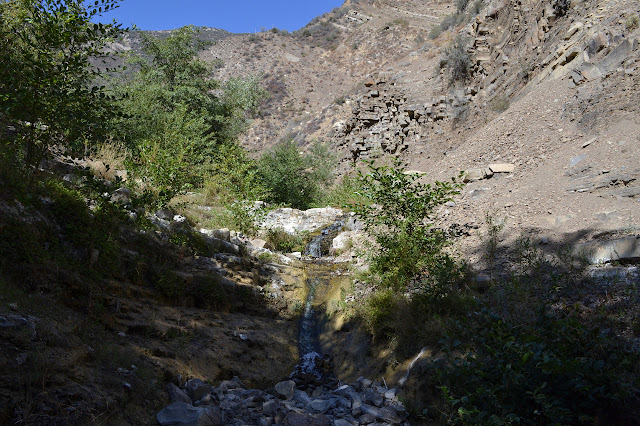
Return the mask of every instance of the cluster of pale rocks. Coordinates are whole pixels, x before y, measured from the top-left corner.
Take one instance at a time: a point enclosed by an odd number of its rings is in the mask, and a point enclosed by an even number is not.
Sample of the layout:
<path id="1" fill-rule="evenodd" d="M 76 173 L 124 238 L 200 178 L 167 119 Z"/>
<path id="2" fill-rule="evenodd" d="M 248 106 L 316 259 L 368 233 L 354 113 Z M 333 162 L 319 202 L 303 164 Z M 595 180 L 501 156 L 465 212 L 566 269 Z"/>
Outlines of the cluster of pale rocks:
<path id="1" fill-rule="evenodd" d="M 247 389 L 238 378 L 234 376 L 233 380 L 223 381 L 215 388 L 199 379 L 192 379 L 178 386 L 173 383 L 168 383 L 168 392 L 172 403 L 157 413 L 157 421 L 162 426 L 175 425 L 259 425 L 263 426 L 280 425 L 298 426 L 409 425 L 407 411 L 398 399 L 398 388 L 389 389 L 378 383 L 362 378 L 351 384 L 338 384 L 331 388 L 317 385 L 311 394 L 297 388 L 294 380 L 288 380 L 277 383 L 274 387 L 266 390 Z"/>

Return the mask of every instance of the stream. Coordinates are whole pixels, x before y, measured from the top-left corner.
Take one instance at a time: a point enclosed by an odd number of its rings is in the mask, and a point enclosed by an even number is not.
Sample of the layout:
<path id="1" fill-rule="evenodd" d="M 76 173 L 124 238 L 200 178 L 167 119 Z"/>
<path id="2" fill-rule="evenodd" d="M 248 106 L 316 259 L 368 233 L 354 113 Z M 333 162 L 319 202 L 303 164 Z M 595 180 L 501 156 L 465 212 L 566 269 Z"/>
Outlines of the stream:
<path id="1" fill-rule="evenodd" d="M 326 292 L 331 285 L 331 276 L 333 261 L 323 258 L 328 255 L 332 240 L 341 230 L 344 226 L 343 221 L 338 221 L 326 227 L 308 243 L 304 253 L 306 257 L 305 262 L 308 276 L 306 280 L 307 290 L 307 295 L 304 307 L 304 311 L 300 318 L 298 342 L 300 360 L 290 377 L 300 385 L 307 385 L 319 381 L 334 381 L 330 357 L 326 354 L 322 354 L 319 341 L 320 318 L 314 308 L 318 292 Z"/>

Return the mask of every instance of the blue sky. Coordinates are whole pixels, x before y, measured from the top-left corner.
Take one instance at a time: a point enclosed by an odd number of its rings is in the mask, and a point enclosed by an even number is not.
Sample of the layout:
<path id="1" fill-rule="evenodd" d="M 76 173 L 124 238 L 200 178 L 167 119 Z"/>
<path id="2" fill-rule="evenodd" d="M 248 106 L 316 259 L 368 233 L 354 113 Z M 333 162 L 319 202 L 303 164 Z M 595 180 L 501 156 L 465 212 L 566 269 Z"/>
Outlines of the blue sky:
<path id="1" fill-rule="evenodd" d="M 96 21 L 107 23 L 114 19 L 125 26 L 136 24 L 141 30 L 159 30 L 174 29 L 188 24 L 219 28 L 232 32 L 254 32 L 275 27 L 292 31 L 299 29 L 315 17 L 342 5 L 343 0 L 242 0 L 213 1 L 191 0 L 121 0 L 119 8 L 105 14 Z"/>

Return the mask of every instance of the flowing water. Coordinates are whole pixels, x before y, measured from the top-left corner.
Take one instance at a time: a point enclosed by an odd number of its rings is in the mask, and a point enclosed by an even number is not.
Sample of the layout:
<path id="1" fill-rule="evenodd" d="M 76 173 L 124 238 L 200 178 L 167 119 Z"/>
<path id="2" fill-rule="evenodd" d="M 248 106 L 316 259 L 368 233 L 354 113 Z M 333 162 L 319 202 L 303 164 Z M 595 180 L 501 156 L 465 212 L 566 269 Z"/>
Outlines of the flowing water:
<path id="1" fill-rule="evenodd" d="M 300 356 L 300 361 L 291 376 L 311 375 L 319 378 L 326 374 L 327 356 L 321 353 L 319 341 L 319 321 L 318 316 L 314 309 L 314 304 L 317 292 L 330 286 L 330 274 L 326 273 L 331 270 L 328 260 L 322 260 L 323 256 L 328 255 L 331 242 L 344 225 L 343 221 L 338 221 L 324 229 L 310 241 L 305 250 L 305 255 L 309 257 L 307 270 L 309 275 L 306 281 L 308 291 L 303 314 L 300 320 L 298 341 Z"/>

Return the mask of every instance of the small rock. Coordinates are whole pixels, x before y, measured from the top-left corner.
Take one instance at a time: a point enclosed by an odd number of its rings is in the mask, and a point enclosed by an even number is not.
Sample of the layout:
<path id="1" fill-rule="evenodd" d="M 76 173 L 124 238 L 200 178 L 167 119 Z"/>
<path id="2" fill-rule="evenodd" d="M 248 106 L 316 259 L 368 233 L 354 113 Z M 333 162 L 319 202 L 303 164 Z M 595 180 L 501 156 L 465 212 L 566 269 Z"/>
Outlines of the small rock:
<path id="1" fill-rule="evenodd" d="M 310 408 L 315 411 L 319 412 L 324 413 L 336 404 L 334 400 L 316 399 L 309 404 Z"/>
<path id="2" fill-rule="evenodd" d="M 128 188 L 124 187 L 122 187 L 114 191 L 111 195 L 111 201 L 115 203 L 123 204 L 127 204 L 131 202 L 131 192 Z"/>
<path id="3" fill-rule="evenodd" d="M 291 380 L 287 381 L 283 381 L 276 384 L 274 388 L 277 393 L 286 399 L 292 399 L 295 394 L 295 382 Z"/>
<path id="4" fill-rule="evenodd" d="M 277 404 L 275 400 L 271 400 L 263 403 L 262 408 L 263 414 L 264 414 L 268 416 L 275 414 L 277 408 Z"/>
<path id="5" fill-rule="evenodd" d="M 570 163 L 570 167 L 573 167 L 579 163 L 587 157 L 587 155 L 585 154 L 584 154 L 571 158 Z"/>
<path id="6" fill-rule="evenodd" d="M 514 164 L 506 163 L 499 163 L 497 164 L 491 164 L 487 167 L 494 173 L 513 173 L 515 170 L 515 166 Z"/>
<path id="7" fill-rule="evenodd" d="M 583 143 L 581 147 L 584 149 L 585 148 L 592 144 L 592 143 L 596 141 L 596 138 L 593 138 L 588 141 L 584 143 Z"/>
<path id="8" fill-rule="evenodd" d="M 391 389 L 390 389 L 384 393 L 384 397 L 387 399 L 393 399 L 396 397 L 398 390 L 397 388 L 393 388 Z"/>
<path id="9" fill-rule="evenodd" d="M 199 379 L 193 379 L 186 382 L 185 388 L 189 395 L 192 399 L 194 401 L 200 400 L 203 396 L 211 392 L 211 386 L 205 383 Z"/>
<path id="10" fill-rule="evenodd" d="M 161 209 L 157 211 L 156 210 L 155 216 L 160 219 L 168 221 L 172 220 L 174 216 L 174 213 L 169 209 L 164 208 L 166 209 Z"/>
<path id="11" fill-rule="evenodd" d="M 118 334 L 117 332 L 118 336 L 122 337 L 126 337 L 126 333 L 122 332 L 118 332 Z"/>
<path id="12" fill-rule="evenodd" d="M 383 400 L 384 402 L 384 397 L 379 393 L 373 390 L 368 390 L 363 393 L 363 400 L 367 403 L 374 405 L 378 407 L 382 406 Z"/>
<path id="13" fill-rule="evenodd" d="M 478 169 L 472 169 L 466 172 L 463 179 L 465 183 L 489 178 L 493 176 L 493 172 L 488 168 L 480 168 Z"/>
<path id="14" fill-rule="evenodd" d="M 326 416 L 322 414 L 314 416 L 295 412 L 289 412 L 284 418 L 284 424 L 288 426 L 331 426 L 331 421 Z"/>

